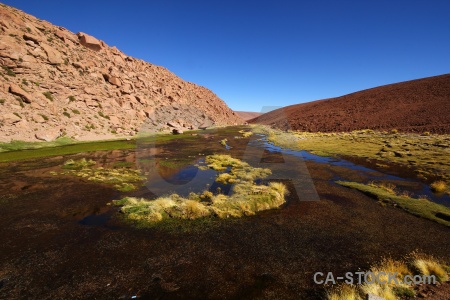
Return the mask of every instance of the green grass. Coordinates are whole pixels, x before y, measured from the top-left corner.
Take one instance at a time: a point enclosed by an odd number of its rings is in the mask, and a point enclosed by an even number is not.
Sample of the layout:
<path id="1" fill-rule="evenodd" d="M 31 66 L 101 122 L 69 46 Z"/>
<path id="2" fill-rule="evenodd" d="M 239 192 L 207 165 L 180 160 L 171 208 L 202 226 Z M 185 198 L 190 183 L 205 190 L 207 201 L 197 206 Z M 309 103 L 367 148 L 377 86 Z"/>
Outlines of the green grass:
<path id="1" fill-rule="evenodd" d="M 80 111 L 76 109 L 72 109 L 72 112 L 75 114 L 80 114 Z"/>
<path id="2" fill-rule="evenodd" d="M 109 184 L 113 184 L 115 188 L 121 191 L 131 191 L 137 189 L 141 185 L 144 178 L 139 170 L 127 168 L 106 168 L 100 167 L 94 168 L 96 162 L 92 160 L 87 160 L 83 158 L 79 160 L 67 160 L 62 167 L 65 171 L 61 173 L 65 175 L 71 175 L 85 178 L 90 181 Z"/>
<path id="3" fill-rule="evenodd" d="M 201 218 L 212 218 L 216 217 L 222 219 L 235 218 L 252 215 L 259 211 L 277 208 L 285 202 L 286 187 L 282 183 L 272 182 L 267 186 L 254 184 L 254 180 L 264 178 L 271 174 L 269 169 L 254 168 L 246 163 L 227 155 L 211 155 L 206 157 L 206 163 L 204 168 L 210 168 L 222 173 L 218 174 L 216 181 L 229 184 L 234 183 L 232 195 L 225 195 L 220 193 L 214 194 L 206 189 L 200 194 L 192 193 L 187 197 L 182 197 L 176 194 L 160 197 L 154 200 L 141 199 L 129 197 L 113 201 L 114 205 L 121 206 L 121 211 L 127 219 L 136 222 L 140 227 L 144 224 L 153 224 L 172 219 L 193 220 Z"/>
<path id="4" fill-rule="evenodd" d="M 143 136 L 142 134 L 139 134 L 128 141 L 121 139 L 117 139 L 89 142 L 74 140 L 68 137 L 63 137 L 51 142 L 38 142 L 12 141 L 8 143 L 4 143 L 0 142 L 0 162 L 5 162 L 38 158 L 87 152 L 126 149 L 132 149 L 136 148 L 136 139 L 139 139 L 139 142 L 143 144 L 147 143 L 151 144 L 156 143 L 162 143 L 177 139 L 196 139 L 199 137 L 188 135 L 181 135 L 163 134 Z"/>
<path id="5" fill-rule="evenodd" d="M 115 140 L 111 141 L 91 142 L 78 142 L 65 136 L 52 142 L 33 142 L 13 141 L 9 143 L 0 143 L 0 162 L 15 161 L 19 160 L 32 159 L 52 156 L 65 155 L 86 152 L 100 151 L 122 149 L 132 149 L 136 148 L 136 142 L 134 141 Z"/>
<path id="6" fill-rule="evenodd" d="M 48 92 L 43 92 L 43 94 L 48 100 L 53 101 L 54 101 L 54 97 L 53 97 L 52 93 L 51 93 L 47 91 Z"/>
<path id="7" fill-rule="evenodd" d="M 358 190 L 364 193 L 385 203 L 394 204 L 406 211 L 414 215 L 422 217 L 439 223 L 450 227 L 450 222 L 435 215 L 440 215 L 447 216 L 450 220 L 450 208 L 430 201 L 426 199 L 416 199 L 408 196 L 396 195 L 395 192 L 387 190 L 386 188 L 377 186 L 373 184 L 365 184 L 354 182 L 336 181 L 337 184 L 354 189 Z"/>
<path id="8" fill-rule="evenodd" d="M 161 166 L 174 169 L 179 169 L 188 166 L 192 164 L 194 160 L 193 158 L 172 158 L 170 159 L 161 159 L 157 161 L 158 165 Z"/>
<path id="9" fill-rule="evenodd" d="M 46 121 L 50 120 L 49 119 L 46 115 L 39 113 L 40 116 Z"/>
<path id="10" fill-rule="evenodd" d="M 10 68 L 6 66 L 2 66 L 2 67 L 6 73 L 6 75 L 13 77 L 16 77 L 16 75 Z"/>
<path id="11" fill-rule="evenodd" d="M 73 102 L 77 100 L 76 99 L 72 94 L 70 97 L 69 95 L 69 102 Z"/>
<path id="12" fill-rule="evenodd" d="M 117 168 L 128 168 L 136 164 L 133 162 L 124 161 L 120 161 L 115 163 L 114 162 L 114 167 Z"/>
<path id="13" fill-rule="evenodd" d="M 227 146 L 227 142 L 228 140 L 226 139 L 222 139 L 220 142 L 221 145 L 223 146 Z"/>
<path id="14" fill-rule="evenodd" d="M 105 114 L 101 111 L 99 111 L 98 114 L 100 116 L 107 119 L 110 119 L 110 117 L 106 115 L 103 115 Z"/>
<path id="15" fill-rule="evenodd" d="M 65 162 L 63 166 L 64 170 L 65 169 L 79 170 L 87 168 L 96 164 L 96 162 L 92 160 L 87 160 L 84 158 L 81 159 L 77 161 L 70 159 L 66 161 Z"/>
<path id="16" fill-rule="evenodd" d="M 2 104 L 4 104 L 6 100 L 4 99 L 0 99 L 0 104 L 4 105 Z"/>
<path id="17" fill-rule="evenodd" d="M 19 104 L 22 108 L 25 107 L 24 103 L 21 97 L 16 97 L 16 99 L 19 103 Z"/>
<path id="18" fill-rule="evenodd" d="M 251 128 L 254 132 L 266 134 L 269 141 L 281 147 L 296 150 L 306 150 L 317 155 L 326 156 L 352 156 L 369 159 L 377 161 L 379 166 L 393 164 L 391 163 L 407 166 L 413 169 L 419 178 L 426 180 L 437 177 L 445 181 L 450 181 L 450 165 L 448 162 L 448 152 L 450 148 L 450 135 L 431 135 L 427 136 L 413 133 L 403 134 L 398 133 L 396 134 L 377 132 L 369 129 L 350 132 L 324 133 L 318 132 L 314 133 L 304 132 L 285 132 L 278 130 L 272 129 L 266 126 L 256 126 Z"/>
<path id="19" fill-rule="evenodd" d="M 251 131 L 240 130 L 239 133 L 242 134 L 243 137 L 246 138 L 251 136 L 252 134 L 253 136 L 253 132 Z"/>
<path id="20" fill-rule="evenodd" d="M 69 118 L 72 116 L 67 112 L 65 111 L 64 110 L 63 115 Z"/>

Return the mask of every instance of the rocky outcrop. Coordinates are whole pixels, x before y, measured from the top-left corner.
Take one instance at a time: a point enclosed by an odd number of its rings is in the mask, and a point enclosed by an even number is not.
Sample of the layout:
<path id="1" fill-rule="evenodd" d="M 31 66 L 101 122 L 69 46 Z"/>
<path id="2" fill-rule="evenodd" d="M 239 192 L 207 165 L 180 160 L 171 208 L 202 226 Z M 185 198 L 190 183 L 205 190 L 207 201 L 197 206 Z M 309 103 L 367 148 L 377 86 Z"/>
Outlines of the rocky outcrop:
<path id="1" fill-rule="evenodd" d="M 105 45 L 104 43 L 91 36 L 81 32 L 80 31 L 77 35 L 79 39 L 79 42 L 84 46 L 92 50 L 96 51 L 100 51 Z"/>
<path id="2" fill-rule="evenodd" d="M 32 99 L 32 96 L 27 92 L 17 85 L 15 84 L 11 84 L 9 87 L 9 91 L 11 94 L 19 96 L 24 101 L 27 103 L 31 103 Z"/>
<path id="3" fill-rule="evenodd" d="M 62 27 L 58 27 L 11 7 L 1 5 L 0 10 L 0 131 L 0 141 L 21 140 L 53 139 L 59 135 L 53 132 L 64 132 L 67 136 L 79 139 L 98 139 L 133 135 L 138 131 L 143 129 L 147 130 L 171 132 L 175 129 L 180 132 L 206 124 L 225 125 L 242 124 L 243 120 L 212 92 L 206 88 L 184 81 L 166 69 L 126 55 L 115 47 L 110 47 L 100 40 L 85 33 L 73 33 Z M 167 122 L 174 122 L 176 127 L 168 126 Z"/>

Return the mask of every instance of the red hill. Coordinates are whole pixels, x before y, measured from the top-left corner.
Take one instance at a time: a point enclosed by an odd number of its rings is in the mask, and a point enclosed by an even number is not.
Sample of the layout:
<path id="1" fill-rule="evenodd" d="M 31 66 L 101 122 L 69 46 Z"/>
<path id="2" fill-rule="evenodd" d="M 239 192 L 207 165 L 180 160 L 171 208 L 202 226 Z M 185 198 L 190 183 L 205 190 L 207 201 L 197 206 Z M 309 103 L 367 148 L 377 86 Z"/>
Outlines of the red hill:
<path id="1" fill-rule="evenodd" d="M 363 129 L 386 130 L 395 129 L 406 132 L 417 132 L 450 133 L 450 74 L 386 85 L 349 94 L 344 96 L 294 105 L 275 110 L 253 119 L 249 122 L 270 125 L 283 129 L 288 129 L 315 132 L 337 132 Z"/>

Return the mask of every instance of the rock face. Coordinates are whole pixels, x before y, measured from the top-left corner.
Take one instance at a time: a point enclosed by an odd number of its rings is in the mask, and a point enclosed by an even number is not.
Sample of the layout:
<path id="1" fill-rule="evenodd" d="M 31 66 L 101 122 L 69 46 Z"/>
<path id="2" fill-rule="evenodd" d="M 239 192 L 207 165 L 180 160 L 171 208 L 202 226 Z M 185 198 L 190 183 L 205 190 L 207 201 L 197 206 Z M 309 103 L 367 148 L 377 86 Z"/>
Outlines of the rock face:
<path id="1" fill-rule="evenodd" d="M 184 81 L 166 69 L 126 55 L 114 47 L 110 47 L 100 40 L 85 33 L 75 34 L 64 28 L 55 26 L 11 7 L 0 5 L 0 132 L 0 141 L 21 140 L 29 141 L 54 139 L 61 131 L 68 136 L 80 139 L 98 139 L 133 135 L 142 128 L 146 130 L 171 132 L 175 128 L 181 131 L 198 127 L 203 124 L 229 125 L 242 124 L 243 120 L 212 92 L 206 88 Z M 166 124 L 173 121 L 174 128 Z"/>
<path id="2" fill-rule="evenodd" d="M 288 129 L 315 132 L 338 132 L 365 129 L 371 129 L 381 131 L 395 129 L 404 132 L 413 132 L 450 133 L 450 74 L 442 75 L 387 85 L 353 93 L 340 97 L 294 105 L 275 110 L 251 120 L 250 122 L 269 125 L 283 129 Z"/>
<path id="3" fill-rule="evenodd" d="M 99 51 L 103 48 L 104 44 L 102 42 L 91 36 L 81 32 L 80 31 L 77 35 L 79 39 L 79 42 L 84 46 L 90 49 L 95 51 Z"/>

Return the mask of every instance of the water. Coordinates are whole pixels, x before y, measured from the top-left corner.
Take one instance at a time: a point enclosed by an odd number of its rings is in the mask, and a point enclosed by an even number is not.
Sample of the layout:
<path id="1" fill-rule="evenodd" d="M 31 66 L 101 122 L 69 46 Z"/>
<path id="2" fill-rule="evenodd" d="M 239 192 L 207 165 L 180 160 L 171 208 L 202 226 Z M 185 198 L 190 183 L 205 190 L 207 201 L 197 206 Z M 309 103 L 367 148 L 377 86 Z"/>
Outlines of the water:
<path id="1" fill-rule="evenodd" d="M 240 299 L 245 297 L 266 298 L 275 293 L 284 299 L 314 299 L 323 294 L 323 286 L 313 285 L 312 274 L 319 271 L 341 274 L 367 269 L 387 254 L 399 259 L 417 248 L 437 257 L 449 257 L 450 230 L 444 226 L 391 207 L 382 207 L 375 201 L 355 191 L 333 184 L 338 179 L 353 181 L 390 180 L 398 186 L 418 194 L 429 192 L 428 187 L 414 179 L 386 174 L 367 166 L 341 159 L 321 157 L 306 152 L 281 149 L 270 144 L 260 136 L 248 146 L 247 139 L 233 139 L 242 128 L 200 132 L 196 137 L 154 143 L 148 147 L 138 142 L 138 149 L 99 151 L 0 164 L 0 234 L 2 259 L 0 263 L 0 298 L 9 299 L 18 297 L 34 299 L 51 298 L 125 298 L 187 298 L 191 299 L 220 298 Z M 219 187 L 227 194 L 226 187 L 213 182 L 216 174 L 213 170 L 199 170 L 196 165 L 203 162 L 206 156 L 215 153 L 228 154 L 237 158 L 247 158 L 254 166 L 286 170 L 294 178 L 296 169 L 306 164 L 308 173 L 321 201 L 300 201 L 290 183 L 286 180 L 290 193 L 287 206 L 243 218 L 230 220 L 210 220 L 191 231 L 161 228 L 135 228 L 122 220 L 118 208 L 107 204 L 126 196 L 152 198 L 179 190 L 184 192 L 208 189 L 214 192 Z M 120 193 L 111 185 L 93 182 L 85 178 L 59 174 L 64 160 L 81 158 L 94 159 L 98 167 L 110 168 L 125 166 L 151 172 L 138 190 Z M 231 149 L 227 150 L 219 142 L 228 139 Z M 303 163 L 297 165 L 290 164 L 292 159 Z M 442 198 L 431 194 L 436 202 Z"/>
<path id="2" fill-rule="evenodd" d="M 404 178 L 397 176 L 383 173 L 377 170 L 356 164 L 347 160 L 334 157 L 319 156 L 303 150 L 299 151 L 288 149 L 284 149 L 269 142 L 265 136 L 259 134 L 257 138 L 252 140 L 249 144 L 255 147 L 261 147 L 272 153 L 277 153 L 294 156 L 307 161 L 313 161 L 317 163 L 326 164 L 330 166 L 336 166 L 346 168 L 350 170 L 358 171 L 363 175 L 369 179 L 367 182 L 374 181 L 395 181 L 397 185 L 397 191 L 402 192 L 406 191 L 411 192 L 411 196 L 414 197 L 426 196 L 431 201 L 450 207 L 450 196 L 443 193 L 438 194 L 434 193 L 428 185 L 424 184 L 418 180 L 413 178 Z M 409 183 L 413 182 L 416 186 L 412 191 L 409 185 L 409 189 L 402 186 L 402 183 Z M 346 179 L 336 175 L 331 181 L 345 180 Z"/>

